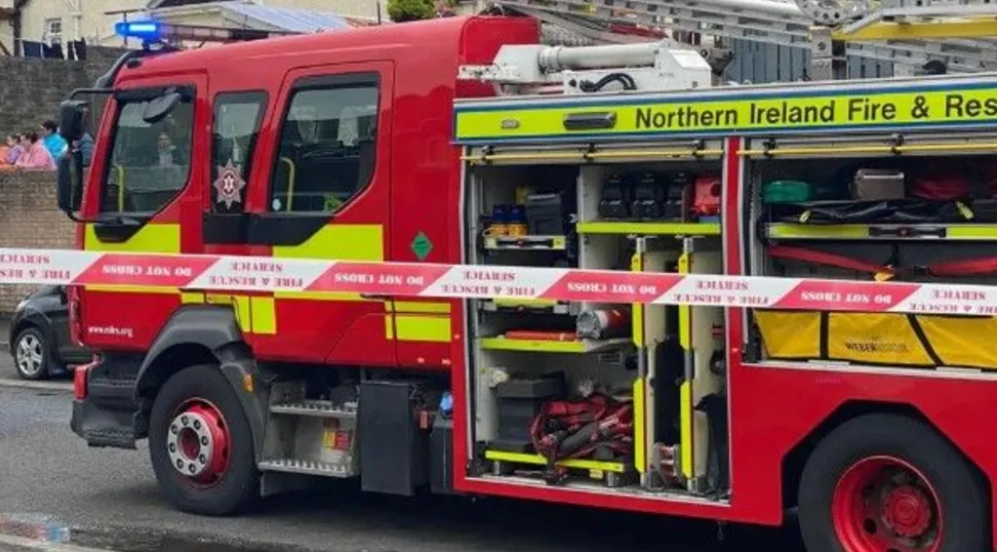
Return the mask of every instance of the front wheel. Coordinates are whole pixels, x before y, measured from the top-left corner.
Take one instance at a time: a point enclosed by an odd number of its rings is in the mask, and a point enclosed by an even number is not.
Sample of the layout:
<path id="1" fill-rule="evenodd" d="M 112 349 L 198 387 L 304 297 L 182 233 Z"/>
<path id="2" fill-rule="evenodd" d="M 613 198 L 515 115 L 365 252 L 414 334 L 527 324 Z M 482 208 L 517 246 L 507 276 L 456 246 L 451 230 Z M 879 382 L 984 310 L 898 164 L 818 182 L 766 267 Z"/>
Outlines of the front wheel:
<path id="1" fill-rule="evenodd" d="M 799 489 L 799 520 L 808 552 L 978 552 L 989 550 L 988 509 L 984 484 L 958 452 L 926 424 L 904 416 L 877 414 L 855 418 L 838 427 L 820 442 L 805 466 Z"/>
<path id="2" fill-rule="evenodd" d="M 204 365 L 187 368 L 172 376 L 161 389 L 154 402 L 150 418 L 149 441 L 151 461 L 159 484 L 167 498 L 182 511 L 208 515 L 228 515 L 244 509 L 258 496 L 259 475 L 256 468 L 252 434 L 248 421 L 234 389 L 217 367 Z"/>

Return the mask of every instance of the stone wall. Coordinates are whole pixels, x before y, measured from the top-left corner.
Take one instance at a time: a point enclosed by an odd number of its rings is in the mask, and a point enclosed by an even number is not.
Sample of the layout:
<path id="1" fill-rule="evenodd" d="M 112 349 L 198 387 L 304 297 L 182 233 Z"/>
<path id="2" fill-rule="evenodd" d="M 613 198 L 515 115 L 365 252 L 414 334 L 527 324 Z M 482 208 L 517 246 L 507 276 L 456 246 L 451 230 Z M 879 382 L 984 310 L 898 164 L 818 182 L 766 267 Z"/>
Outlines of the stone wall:
<path id="1" fill-rule="evenodd" d="M 0 172 L 0 247 L 11 247 L 33 249 L 73 249 L 75 242 L 75 225 L 56 205 L 56 178 L 54 172 L 26 172 Z M 0 285 L 0 316 L 11 314 L 19 301 L 37 286 L 20 286 Z"/>
<path id="2" fill-rule="evenodd" d="M 74 89 L 92 87 L 95 80 L 109 69 L 124 50 L 114 48 L 90 47 L 88 51 L 88 59 L 84 61 L 26 58 L 0 57 L 0 135 L 31 130 L 37 131 L 41 122 L 47 119 L 57 120 L 58 106 Z"/>

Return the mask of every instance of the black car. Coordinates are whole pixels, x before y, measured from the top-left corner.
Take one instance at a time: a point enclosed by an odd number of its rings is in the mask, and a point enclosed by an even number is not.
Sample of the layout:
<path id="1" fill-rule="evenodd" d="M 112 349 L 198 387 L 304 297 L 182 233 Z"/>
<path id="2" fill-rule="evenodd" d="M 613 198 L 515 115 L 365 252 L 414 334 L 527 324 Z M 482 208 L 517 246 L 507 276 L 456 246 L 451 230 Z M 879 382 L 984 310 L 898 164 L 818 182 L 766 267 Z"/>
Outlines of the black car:
<path id="1" fill-rule="evenodd" d="M 72 341 L 70 337 L 68 314 L 68 302 L 65 288 L 61 286 L 44 286 L 20 302 L 10 325 L 10 351 L 13 358 L 16 371 L 21 378 L 31 380 L 41 380 L 49 377 L 68 374 L 70 365 L 86 363 L 91 360 L 92 354 Z"/>

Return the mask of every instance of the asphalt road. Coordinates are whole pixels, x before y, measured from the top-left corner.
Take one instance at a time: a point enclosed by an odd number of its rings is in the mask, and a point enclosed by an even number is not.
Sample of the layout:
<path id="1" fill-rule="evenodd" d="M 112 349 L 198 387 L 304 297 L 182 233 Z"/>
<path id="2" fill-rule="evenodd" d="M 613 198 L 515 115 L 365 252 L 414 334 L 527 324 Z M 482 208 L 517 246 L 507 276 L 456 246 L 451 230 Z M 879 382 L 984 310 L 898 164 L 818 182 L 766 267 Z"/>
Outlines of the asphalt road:
<path id="1" fill-rule="evenodd" d="M 431 497 L 412 499 L 360 494 L 351 482 L 332 481 L 312 493 L 267 499 L 258 511 L 244 517 L 219 519 L 186 515 L 173 510 L 158 494 L 144 445 L 137 451 L 89 449 L 69 431 L 70 396 L 67 390 L 12 389 L 0 384 L 0 516 L 37 515 L 73 526 L 75 542 L 90 546 L 106 546 L 122 552 L 219 552 L 278 550 L 277 544 L 331 552 L 598 552 L 625 550 L 629 552 L 705 552 L 713 549 L 734 552 L 801 552 L 795 529 L 777 530 L 737 526 L 725 528 L 726 541 L 716 543 L 717 526 L 712 523 L 495 499 L 473 501 L 465 498 Z M 204 546 L 190 543 L 193 537 L 241 546 L 226 550 L 217 545 Z M 0 353 L 0 378 L 12 377 L 9 356 Z"/>

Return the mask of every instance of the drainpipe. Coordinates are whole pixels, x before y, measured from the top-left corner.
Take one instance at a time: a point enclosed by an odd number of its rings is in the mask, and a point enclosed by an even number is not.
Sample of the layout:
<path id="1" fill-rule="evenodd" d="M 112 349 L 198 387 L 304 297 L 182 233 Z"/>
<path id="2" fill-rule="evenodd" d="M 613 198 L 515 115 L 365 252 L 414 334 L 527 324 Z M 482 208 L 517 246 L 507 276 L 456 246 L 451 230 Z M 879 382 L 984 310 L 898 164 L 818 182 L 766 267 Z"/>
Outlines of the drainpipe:
<path id="1" fill-rule="evenodd" d="M 11 22 L 13 38 L 14 56 L 19 58 L 23 53 L 23 49 L 21 41 L 22 37 L 22 9 L 25 7 L 29 0 L 14 0 L 13 9 L 13 17 Z"/>

